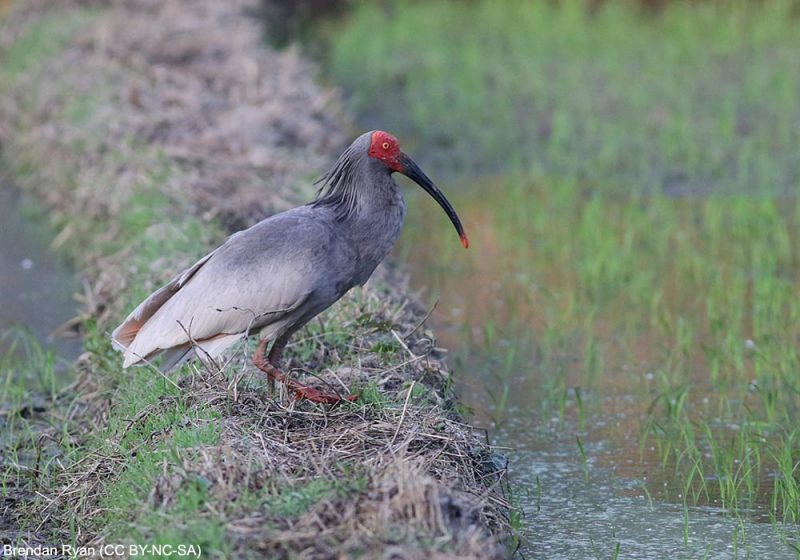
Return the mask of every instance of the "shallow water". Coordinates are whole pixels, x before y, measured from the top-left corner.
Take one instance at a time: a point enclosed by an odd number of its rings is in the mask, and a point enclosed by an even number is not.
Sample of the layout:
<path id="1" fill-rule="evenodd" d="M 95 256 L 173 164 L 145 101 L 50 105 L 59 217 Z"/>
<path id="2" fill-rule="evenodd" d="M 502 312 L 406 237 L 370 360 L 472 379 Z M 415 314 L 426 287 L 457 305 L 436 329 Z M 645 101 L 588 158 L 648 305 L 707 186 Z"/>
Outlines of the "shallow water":
<path id="1" fill-rule="evenodd" d="M 758 503 L 755 510 L 742 509 L 736 514 L 724 511 L 716 498 L 685 507 L 679 478 L 661 466 L 657 451 L 650 442 L 640 447 L 641 429 L 659 382 L 647 365 L 658 360 L 659 339 L 638 331 L 624 353 L 606 345 L 596 378 L 584 355 L 586 341 L 580 336 L 558 339 L 563 348 L 556 350 L 543 344 L 548 321 L 559 320 L 532 303 L 545 282 L 538 282 L 534 275 L 562 274 L 557 270 L 526 270 L 525 258 L 508 251 L 496 238 L 500 212 L 491 198 L 462 195 L 457 206 L 473 243 L 469 252 L 462 252 L 444 216 L 427 197 L 412 195 L 402 254 L 412 267 L 412 287 L 426 291 L 438 304 L 431 320 L 442 345 L 451 349 L 451 363 L 462 400 L 474 410 L 473 422 L 488 428 L 494 443 L 505 451 L 517 500 L 525 515 L 523 552 L 526 558 L 614 558 L 619 544 L 619 558 L 798 558 L 790 544 L 799 542 L 799 526 L 770 521 L 768 504 Z M 708 369 L 699 363 L 693 366 L 696 395 L 714 395 L 707 379 Z M 630 333 L 600 326 L 595 330 L 598 341 L 630 338 Z M 692 411 L 714 417 L 713 400 L 699 398 L 691 403 Z M 561 356 L 555 361 L 542 355 L 542 351 Z"/>
<path id="2" fill-rule="evenodd" d="M 532 431 L 523 421 L 517 425 L 510 425 L 496 433 L 497 441 L 516 444 L 515 450 L 509 453 L 511 475 L 518 492 L 524 493 L 521 501 L 527 516 L 526 535 L 530 542 L 524 548 L 525 556 L 531 558 L 613 558 L 619 544 L 619 558 L 660 559 L 797 558 L 792 549 L 781 541 L 787 536 L 792 540 L 797 539 L 797 527 L 755 522 L 726 515 L 715 507 L 690 507 L 685 510 L 680 505 L 649 500 L 640 486 L 632 479 L 614 475 L 608 468 L 590 464 L 588 481 L 576 455 L 574 441 L 563 437 L 563 431 L 552 432 L 536 429 Z M 587 455 L 604 454 L 603 442 L 587 446 Z M 527 440 L 520 439 L 527 433 Z"/>
<path id="3" fill-rule="evenodd" d="M 0 223 L 2 227 L 0 238 L 0 332 L 15 327 L 28 328 L 45 347 L 54 351 L 58 357 L 68 360 L 76 358 L 82 349 L 80 339 L 76 337 L 54 336 L 54 331 L 65 322 L 77 314 L 77 305 L 73 295 L 77 292 L 78 284 L 76 277 L 49 247 L 51 235 L 45 228 L 23 217 L 17 195 L 9 185 L 0 183 Z M 0 341 L 0 352 L 7 350 Z"/>
<path id="4" fill-rule="evenodd" d="M 485 361 L 465 362 L 458 359 L 457 382 L 462 398 L 474 411 L 473 421 L 488 428 L 493 442 L 508 459 L 509 475 L 516 493 L 515 502 L 524 513 L 522 553 L 527 558 L 715 559 L 751 558 L 756 559 L 789 559 L 799 557 L 788 543 L 798 543 L 800 529 L 797 525 L 765 522 L 762 512 L 742 512 L 738 515 L 727 514 L 723 509 L 709 505 L 684 508 L 680 492 L 647 448 L 641 456 L 637 434 L 641 404 L 635 395 L 605 397 L 604 412 L 587 416 L 581 428 L 575 409 L 575 399 L 567 400 L 565 416 L 552 409 L 552 417 L 543 417 L 541 405 L 533 392 L 511 389 L 502 422 L 496 423 L 495 403 L 486 386 Z M 586 456 L 585 466 L 575 438 L 581 438 Z"/>

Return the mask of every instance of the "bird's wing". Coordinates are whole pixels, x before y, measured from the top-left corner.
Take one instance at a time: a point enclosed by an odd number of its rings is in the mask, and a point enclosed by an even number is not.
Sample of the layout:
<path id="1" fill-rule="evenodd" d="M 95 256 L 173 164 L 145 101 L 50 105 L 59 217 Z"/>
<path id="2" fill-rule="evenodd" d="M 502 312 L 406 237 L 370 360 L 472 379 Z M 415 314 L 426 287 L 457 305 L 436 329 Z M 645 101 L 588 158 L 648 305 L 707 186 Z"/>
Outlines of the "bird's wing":
<path id="1" fill-rule="evenodd" d="M 201 267 L 217 252 L 213 251 L 176 276 L 168 283 L 149 296 L 132 311 L 121 325 L 112 332 L 112 346 L 118 350 L 125 350 L 136 337 L 141 328 L 166 301 L 176 294 L 197 271 Z"/>
<path id="2" fill-rule="evenodd" d="M 311 272 L 312 262 L 303 251 L 281 251 L 273 245 L 264 247 L 264 236 L 255 227 L 233 236 L 222 246 L 182 273 L 139 305 L 112 335 L 117 348 L 125 352 L 125 368 L 168 349 L 239 334 L 284 320 L 306 300 L 312 291 Z"/>

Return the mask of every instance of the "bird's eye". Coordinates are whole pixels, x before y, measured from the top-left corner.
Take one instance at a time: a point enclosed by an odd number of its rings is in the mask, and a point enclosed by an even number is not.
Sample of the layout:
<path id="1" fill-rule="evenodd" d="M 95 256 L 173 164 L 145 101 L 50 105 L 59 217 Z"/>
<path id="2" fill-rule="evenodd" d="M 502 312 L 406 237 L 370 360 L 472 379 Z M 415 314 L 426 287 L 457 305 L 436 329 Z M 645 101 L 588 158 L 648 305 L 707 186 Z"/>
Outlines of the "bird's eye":
<path id="1" fill-rule="evenodd" d="M 388 142 L 384 142 L 382 145 L 383 149 L 385 150 L 389 149 L 390 145 Z"/>

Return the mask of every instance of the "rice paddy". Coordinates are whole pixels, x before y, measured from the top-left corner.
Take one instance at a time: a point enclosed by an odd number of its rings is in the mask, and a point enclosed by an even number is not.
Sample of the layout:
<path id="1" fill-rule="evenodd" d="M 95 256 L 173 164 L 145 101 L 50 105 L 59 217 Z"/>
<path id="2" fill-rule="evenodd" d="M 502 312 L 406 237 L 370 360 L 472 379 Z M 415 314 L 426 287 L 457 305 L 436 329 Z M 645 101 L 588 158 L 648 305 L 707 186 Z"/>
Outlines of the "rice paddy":
<path id="1" fill-rule="evenodd" d="M 732 518 L 770 522 L 783 530 L 770 554 L 796 554 L 800 510 L 799 345 L 800 335 L 800 206 L 797 195 L 800 184 L 800 29 L 794 3 L 671 4 L 655 14 L 624 2 L 605 2 L 593 11 L 579 3 L 473 2 L 406 3 L 395 9 L 364 3 L 332 31 L 327 59 L 365 125 L 394 131 L 449 196 L 464 222 L 473 244 L 466 255 L 433 203 L 412 194 L 402 253 L 413 265 L 413 284 L 429 289 L 445 344 L 452 349 L 458 387 L 480 417 L 492 422 L 497 440 L 522 454 L 544 448 L 547 437 L 570 441 L 570 460 L 589 484 L 610 472 L 636 485 L 625 492 L 655 504 L 676 504 L 678 518 L 707 506 Z M 529 472 L 520 476 L 532 489 L 541 483 Z M 746 553 L 742 535 L 731 537 Z M 614 555 L 613 541 L 604 556 Z"/>

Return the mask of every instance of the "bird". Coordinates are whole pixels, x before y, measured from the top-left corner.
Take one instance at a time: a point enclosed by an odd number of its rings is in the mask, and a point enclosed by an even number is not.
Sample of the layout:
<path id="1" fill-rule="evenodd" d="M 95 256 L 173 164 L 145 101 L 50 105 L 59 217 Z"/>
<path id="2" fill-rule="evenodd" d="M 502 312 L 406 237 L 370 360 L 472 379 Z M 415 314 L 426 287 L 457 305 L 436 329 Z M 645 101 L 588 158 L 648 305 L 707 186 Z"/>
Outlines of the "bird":
<path id="1" fill-rule="evenodd" d="M 357 399 L 357 395 L 342 396 L 317 390 L 289 377 L 281 368 L 282 354 L 291 336 L 317 315 L 332 305 L 352 288 L 365 283 L 392 248 L 400 234 L 406 213 L 405 199 L 392 174 L 401 172 L 420 186 L 440 205 L 454 226 L 465 249 L 470 244 L 457 213 L 443 193 L 409 156 L 402 152 L 397 139 L 387 132 L 376 130 L 362 134 L 351 143 L 320 180 L 316 196 L 310 203 L 276 214 L 228 237 L 226 241 L 143 300 L 111 334 L 113 348 L 123 353 L 123 368 L 147 364 L 162 354 L 161 371 L 166 372 L 193 358 L 212 363 L 227 349 L 250 335 L 258 335 L 259 341 L 251 362 L 267 375 L 270 388 L 278 380 L 297 398 L 325 404 Z"/>

